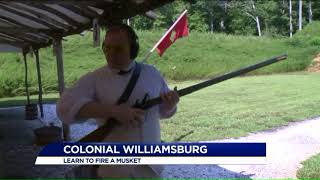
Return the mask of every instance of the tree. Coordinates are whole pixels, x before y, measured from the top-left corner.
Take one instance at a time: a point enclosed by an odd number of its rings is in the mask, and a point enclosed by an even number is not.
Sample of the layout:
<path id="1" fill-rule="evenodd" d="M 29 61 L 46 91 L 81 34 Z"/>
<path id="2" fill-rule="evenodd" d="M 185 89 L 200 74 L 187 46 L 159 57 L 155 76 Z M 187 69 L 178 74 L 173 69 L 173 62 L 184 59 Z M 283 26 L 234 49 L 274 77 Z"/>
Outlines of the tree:
<path id="1" fill-rule="evenodd" d="M 309 14 L 309 18 L 307 19 L 309 19 L 309 23 L 313 22 L 312 21 L 312 2 L 313 1 L 309 0 L 308 10 Z"/>
<path id="2" fill-rule="evenodd" d="M 220 7 L 219 8 L 218 0 L 199 0 L 192 6 L 193 8 L 193 12 L 197 12 L 200 16 L 200 14 L 205 18 L 207 19 L 211 34 L 212 33 L 217 29 L 215 28 L 217 23 L 216 23 L 218 19 L 217 17 L 219 16 L 218 12 Z"/>
<path id="3" fill-rule="evenodd" d="M 292 22 L 292 0 L 289 0 L 289 20 L 290 18 L 289 23 L 289 27 L 290 29 L 289 30 L 290 38 L 292 38 L 293 29 Z"/>
<path id="4" fill-rule="evenodd" d="M 212 34 L 214 30 L 214 9 L 216 4 L 214 3 L 217 1 L 203 1 L 206 2 L 202 4 L 204 4 L 204 10 L 205 8 L 210 16 L 210 30 Z"/>
<path id="5" fill-rule="evenodd" d="M 249 35 L 250 34 L 254 34 L 257 32 L 255 26 L 255 19 L 253 15 L 252 14 L 252 9 L 248 2 L 250 2 L 248 0 L 244 1 L 241 1 L 233 0 L 228 2 L 228 15 L 225 20 L 225 24 L 226 30 L 227 33 L 238 34 L 245 34 Z"/>
<path id="6" fill-rule="evenodd" d="M 258 35 L 261 36 L 261 31 L 259 17 L 257 14 L 255 17 L 255 19 L 257 27 Z M 251 0 L 252 8 L 256 15 L 256 10 L 254 0 Z"/>
<path id="7" fill-rule="evenodd" d="M 235 6 L 232 8 L 239 8 L 244 14 L 253 19 L 256 25 L 256 29 L 257 31 L 259 36 L 261 36 L 261 31 L 260 22 L 257 9 L 256 8 L 254 0 L 246 0 L 244 1 L 233 1 Z"/>
<path id="8" fill-rule="evenodd" d="M 188 9 L 188 21 L 190 31 L 213 32 L 221 32 L 234 34 L 249 35 L 255 34 L 261 36 L 288 36 L 288 32 L 291 38 L 297 29 L 301 29 L 304 24 L 320 18 L 320 0 L 305 0 L 306 4 L 303 6 L 303 0 L 177 0 L 153 11 L 159 16 L 155 22 L 143 16 L 137 16 L 130 19 L 130 25 L 137 29 L 149 30 L 150 29 L 166 29 L 172 25 L 172 24 L 184 9 Z"/>
<path id="9" fill-rule="evenodd" d="M 227 13 L 228 1 L 226 0 L 220 0 L 220 5 L 223 10 L 222 16 L 220 22 L 220 27 L 222 31 L 225 31 L 226 27 L 225 26 L 225 19 L 227 15 Z"/>
<path id="10" fill-rule="evenodd" d="M 299 22 L 298 20 L 299 24 L 298 22 L 299 26 L 299 31 L 303 30 L 302 29 L 302 0 L 299 0 L 299 12 L 298 10 L 299 14 Z"/>
<path id="11" fill-rule="evenodd" d="M 131 26 L 136 29 L 144 30 L 148 30 L 152 28 L 154 22 L 148 18 L 144 16 L 140 15 L 138 16 L 136 16 L 132 18 L 130 18 L 130 26 Z"/>

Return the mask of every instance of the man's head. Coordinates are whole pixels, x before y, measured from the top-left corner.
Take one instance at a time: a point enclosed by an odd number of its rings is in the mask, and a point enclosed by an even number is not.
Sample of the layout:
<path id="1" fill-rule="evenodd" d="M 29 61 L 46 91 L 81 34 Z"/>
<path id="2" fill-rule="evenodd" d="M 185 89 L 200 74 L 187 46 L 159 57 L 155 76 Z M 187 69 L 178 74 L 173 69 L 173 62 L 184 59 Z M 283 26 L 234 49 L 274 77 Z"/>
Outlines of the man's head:
<path id="1" fill-rule="evenodd" d="M 134 31 L 131 27 L 124 24 L 119 24 L 121 25 L 115 25 L 109 28 L 106 34 L 103 44 L 102 48 L 108 63 L 112 68 L 122 69 L 129 65 L 133 59 L 134 60 L 137 57 L 139 49 L 138 37 Z"/>

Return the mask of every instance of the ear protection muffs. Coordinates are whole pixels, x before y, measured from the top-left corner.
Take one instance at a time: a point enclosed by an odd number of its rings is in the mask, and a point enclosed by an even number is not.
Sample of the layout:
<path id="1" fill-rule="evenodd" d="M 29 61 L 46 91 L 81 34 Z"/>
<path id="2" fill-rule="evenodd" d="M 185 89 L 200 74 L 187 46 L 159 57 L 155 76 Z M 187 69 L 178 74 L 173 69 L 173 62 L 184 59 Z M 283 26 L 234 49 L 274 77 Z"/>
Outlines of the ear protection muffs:
<path id="1" fill-rule="evenodd" d="M 116 27 L 117 28 L 124 30 L 127 32 L 129 41 L 130 43 L 130 57 L 131 59 L 135 59 L 138 55 L 139 51 L 139 44 L 138 37 L 134 30 L 129 26 L 125 24 L 117 24 Z M 105 42 L 103 42 L 102 47 L 103 49 L 105 46 Z M 110 30 L 112 28 L 111 26 Z M 108 34 L 108 31 L 107 32 Z"/>

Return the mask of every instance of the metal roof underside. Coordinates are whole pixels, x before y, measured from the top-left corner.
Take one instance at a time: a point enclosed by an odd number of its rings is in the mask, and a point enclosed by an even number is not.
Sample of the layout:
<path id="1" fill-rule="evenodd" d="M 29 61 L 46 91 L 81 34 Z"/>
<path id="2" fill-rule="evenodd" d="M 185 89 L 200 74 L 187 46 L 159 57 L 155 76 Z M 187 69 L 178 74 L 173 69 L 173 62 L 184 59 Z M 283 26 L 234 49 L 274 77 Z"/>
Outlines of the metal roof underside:
<path id="1" fill-rule="evenodd" d="M 97 1 L 89 0 L 18 0 L 6 1 L 0 0 L 0 51 L 28 51 L 32 45 L 33 50 L 49 46 L 52 44 L 54 38 L 60 38 L 74 34 L 77 34 L 92 28 L 94 19 L 96 19 L 100 25 L 106 25 L 132 17 L 139 14 L 142 14 L 152 18 L 152 14 L 150 11 L 163 5 L 173 1 L 174 0 L 95 0 Z"/>

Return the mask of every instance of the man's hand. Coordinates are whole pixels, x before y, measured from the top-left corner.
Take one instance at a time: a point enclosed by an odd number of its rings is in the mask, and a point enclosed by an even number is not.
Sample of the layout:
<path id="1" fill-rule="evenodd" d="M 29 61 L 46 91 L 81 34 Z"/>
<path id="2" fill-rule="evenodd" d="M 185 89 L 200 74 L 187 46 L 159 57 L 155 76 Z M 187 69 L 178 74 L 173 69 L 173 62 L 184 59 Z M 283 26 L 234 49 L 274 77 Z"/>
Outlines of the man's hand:
<path id="1" fill-rule="evenodd" d="M 132 108 L 131 106 L 124 104 L 120 104 L 122 105 L 117 105 L 113 107 L 112 113 L 114 118 L 122 124 L 127 127 L 137 127 L 142 124 L 142 122 L 144 119 L 144 111 L 138 108 Z"/>
<path id="2" fill-rule="evenodd" d="M 163 93 L 160 95 L 163 102 L 163 103 L 165 110 L 170 111 L 172 111 L 176 106 L 179 101 L 179 96 L 176 90 L 172 91 L 170 91 L 166 93 Z"/>

